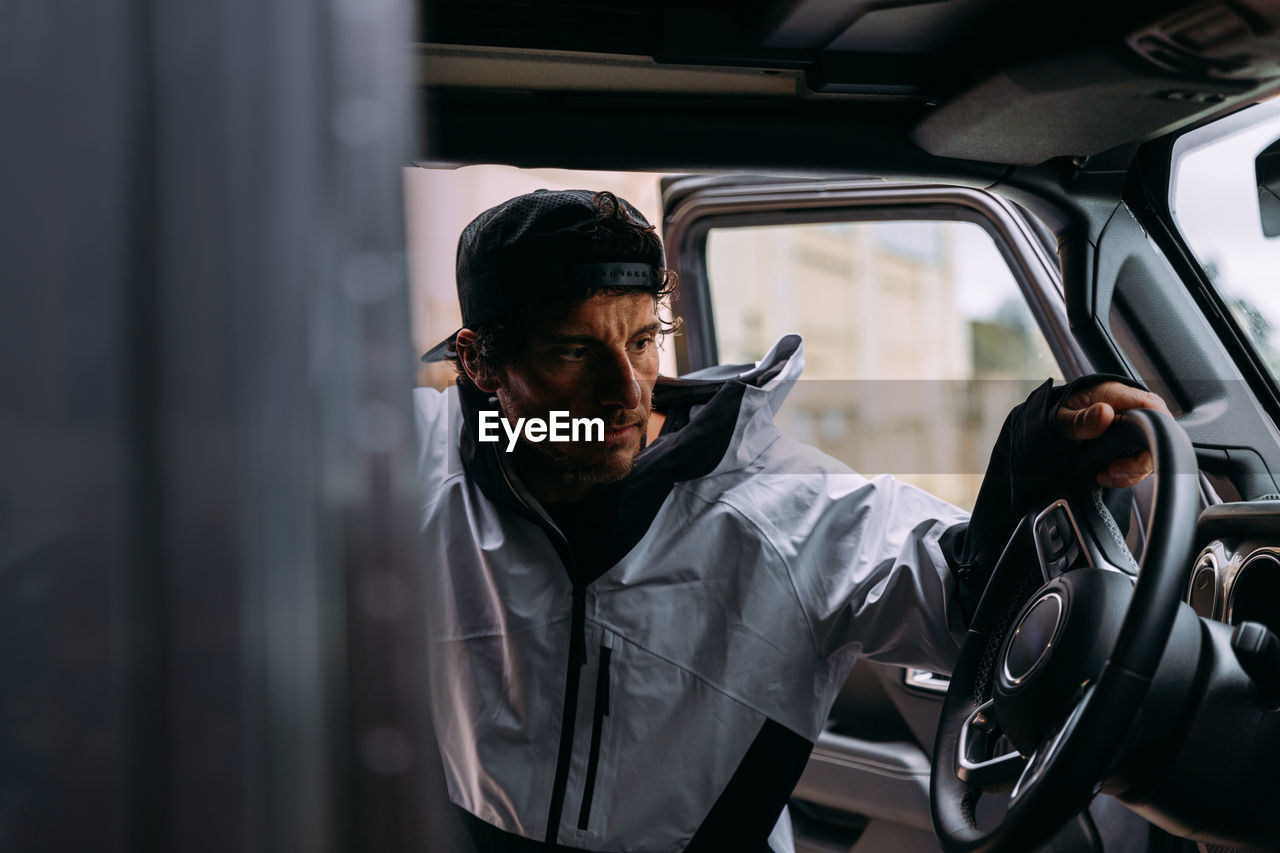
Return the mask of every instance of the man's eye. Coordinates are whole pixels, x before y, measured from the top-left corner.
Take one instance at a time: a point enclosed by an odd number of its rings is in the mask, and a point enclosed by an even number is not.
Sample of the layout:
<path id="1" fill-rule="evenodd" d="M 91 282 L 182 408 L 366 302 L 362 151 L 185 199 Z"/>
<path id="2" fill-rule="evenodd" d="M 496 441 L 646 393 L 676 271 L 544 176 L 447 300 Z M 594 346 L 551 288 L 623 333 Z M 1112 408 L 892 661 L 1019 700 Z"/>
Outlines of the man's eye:
<path id="1" fill-rule="evenodd" d="M 654 341 L 652 337 L 647 337 L 632 342 L 631 349 L 635 352 L 640 353 L 645 351 Z"/>
<path id="2" fill-rule="evenodd" d="M 585 359 L 588 351 L 586 347 L 574 347 L 561 350 L 561 357 L 566 360 L 571 361 L 580 361 Z"/>

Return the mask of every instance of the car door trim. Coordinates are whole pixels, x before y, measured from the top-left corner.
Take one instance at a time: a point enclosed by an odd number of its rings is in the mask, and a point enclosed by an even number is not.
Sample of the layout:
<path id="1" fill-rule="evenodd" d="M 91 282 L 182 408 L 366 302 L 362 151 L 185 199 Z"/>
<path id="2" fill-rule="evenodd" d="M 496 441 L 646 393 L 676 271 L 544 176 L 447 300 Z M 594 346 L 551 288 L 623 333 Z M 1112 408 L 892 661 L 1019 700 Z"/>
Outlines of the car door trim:
<path id="1" fill-rule="evenodd" d="M 930 219 L 972 221 L 988 232 L 1012 273 L 1067 380 L 1091 371 L 1088 358 L 1070 333 L 1060 271 L 1025 214 L 1016 205 L 992 193 L 974 188 L 892 183 L 862 179 L 769 182 L 763 178 L 759 184 L 706 185 L 680 198 L 664 219 L 668 266 L 681 272 L 683 288 L 680 306 L 687 333 L 676 340 L 677 359 L 682 372 L 713 365 L 718 361 L 705 264 L 705 237 L 710 228 L 728 219 L 759 218 L 754 224 L 780 223 L 802 217 L 809 221 L 860 221 L 889 219 L 893 211 L 916 214 L 927 207 Z M 694 263 L 686 265 L 681 262 L 686 255 L 693 255 Z"/>

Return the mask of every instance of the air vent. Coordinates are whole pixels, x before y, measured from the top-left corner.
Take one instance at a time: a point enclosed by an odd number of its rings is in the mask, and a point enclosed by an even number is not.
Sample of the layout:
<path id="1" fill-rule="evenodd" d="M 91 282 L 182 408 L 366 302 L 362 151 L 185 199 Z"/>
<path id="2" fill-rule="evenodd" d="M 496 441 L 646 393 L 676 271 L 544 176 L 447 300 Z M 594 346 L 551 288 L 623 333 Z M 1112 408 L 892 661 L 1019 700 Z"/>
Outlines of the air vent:
<path id="1" fill-rule="evenodd" d="M 1274 552 L 1256 552 L 1246 560 L 1233 580 L 1228 598 L 1227 621 L 1234 626 L 1246 621 L 1260 622 L 1274 632 L 1280 633 L 1280 560 Z"/>
<path id="2" fill-rule="evenodd" d="M 1187 601 L 1199 616 L 1211 619 L 1216 618 L 1220 574 L 1217 556 L 1211 551 L 1206 549 L 1197 560 L 1192 573 L 1187 595 Z"/>

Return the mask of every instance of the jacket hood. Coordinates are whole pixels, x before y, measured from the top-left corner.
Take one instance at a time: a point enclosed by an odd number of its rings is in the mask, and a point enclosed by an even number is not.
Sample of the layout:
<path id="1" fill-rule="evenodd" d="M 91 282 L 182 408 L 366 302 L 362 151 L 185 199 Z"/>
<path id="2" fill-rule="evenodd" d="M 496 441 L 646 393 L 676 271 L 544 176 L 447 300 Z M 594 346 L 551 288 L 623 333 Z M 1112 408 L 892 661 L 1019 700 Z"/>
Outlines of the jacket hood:
<path id="1" fill-rule="evenodd" d="M 707 405 L 733 406 L 736 412 L 733 434 L 713 473 L 723 473 L 749 466 L 779 434 L 773 420 L 804 369 L 803 343 L 799 335 L 792 334 L 782 337 L 757 363 L 744 365 L 719 365 L 691 373 L 677 379 L 659 381 L 659 390 L 655 390 L 655 404 L 661 408 L 666 389 L 710 383 L 721 392 L 740 387 L 741 394 L 720 401 L 718 392 Z M 694 413 L 694 419 L 702 413 Z"/>

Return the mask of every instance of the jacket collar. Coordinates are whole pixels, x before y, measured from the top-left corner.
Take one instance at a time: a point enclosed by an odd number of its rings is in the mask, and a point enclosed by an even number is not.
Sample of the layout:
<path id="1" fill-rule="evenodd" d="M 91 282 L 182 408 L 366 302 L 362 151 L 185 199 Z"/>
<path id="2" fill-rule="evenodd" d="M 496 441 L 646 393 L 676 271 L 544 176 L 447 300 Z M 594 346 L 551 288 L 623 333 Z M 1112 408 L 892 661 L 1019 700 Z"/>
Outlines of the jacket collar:
<path id="1" fill-rule="evenodd" d="M 640 454 L 630 474 L 616 482 L 598 485 L 579 505 L 591 520 L 571 532 L 571 546 L 581 570 L 577 582 L 589 582 L 622 558 L 644 534 L 676 483 L 708 475 L 740 469 L 750 465 L 778 435 L 772 420 L 804 366 L 801 339 L 792 334 L 780 340 L 761 361 L 750 365 L 720 365 L 676 379 L 660 378 L 654 390 L 655 408 L 666 413 L 671 427 Z M 466 473 L 490 501 L 565 536 L 521 484 L 497 443 L 482 444 L 476 440 L 480 411 L 497 410 L 497 401 L 472 385 L 458 385 L 463 418 L 459 449 Z"/>

